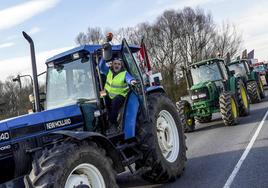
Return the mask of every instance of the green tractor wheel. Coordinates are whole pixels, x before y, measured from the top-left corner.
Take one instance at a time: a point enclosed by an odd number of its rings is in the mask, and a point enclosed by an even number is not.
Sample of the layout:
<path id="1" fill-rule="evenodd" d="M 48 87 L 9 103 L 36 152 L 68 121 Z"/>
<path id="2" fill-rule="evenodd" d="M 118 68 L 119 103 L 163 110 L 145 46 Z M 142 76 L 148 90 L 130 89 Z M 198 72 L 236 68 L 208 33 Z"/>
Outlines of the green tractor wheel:
<path id="1" fill-rule="evenodd" d="M 265 98 L 265 93 L 263 83 L 261 80 L 260 76 L 259 75 L 258 84 L 260 93 L 260 97 L 263 98 Z"/>
<path id="2" fill-rule="evenodd" d="M 220 96 L 219 102 L 220 104 L 220 112 L 225 125 L 230 126 L 234 125 L 237 123 L 238 111 L 238 106 L 235 97 L 228 92 L 223 92 Z"/>
<path id="3" fill-rule="evenodd" d="M 184 127 L 185 132 L 193 132 L 195 129 L 195 120 L 193 116 L 191 116 L 192 111 L 191 106 L 189 102 L 185 100 L 182 100 L 176 103 L 180 117 L 181 117 L 181 122 Z"/>
<path id="4" fill-rule="evenodd" d="M 245 85 L 241 79 L 238 79 L 237 83 L 236 84 L 237 101 L 239 110 L 239 115 L 244 116 L 248 116 L 250 112 L 250 108 L 248 94 L 247 90 Z"/>
<path id="5" fill-rule="evenodd" d="M 248 93 L 252 104 L 253 103 L 257 103 L 261 101 L 261 97 L 259 89 L 256 81 L 250 81 L 247 83 L 247 87 Z"/>
<path id="6" fill-rule="evenodd" d="M 195 119 L 200 123 L 206 123 L 211 122 L 212 118 L 212 114 L 208 115 L 210 116 L 200 117 L 202 116 L 196 116 Z"/>

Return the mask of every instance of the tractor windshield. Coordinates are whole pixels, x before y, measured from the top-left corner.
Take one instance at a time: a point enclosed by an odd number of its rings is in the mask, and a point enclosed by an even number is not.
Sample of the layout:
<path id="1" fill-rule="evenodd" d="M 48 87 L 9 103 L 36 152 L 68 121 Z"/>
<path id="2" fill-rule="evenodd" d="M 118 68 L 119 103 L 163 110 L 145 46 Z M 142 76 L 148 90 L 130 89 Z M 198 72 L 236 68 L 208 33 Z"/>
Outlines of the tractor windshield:
<path id="1" fill-rule="evenodd" d="M 234 70 L 235 72 L 235 76 L 245 76 L 247 73 L 246 69 L 243 62 L 238 62 L 240 63 L 237 63 L 229 65 L 228 64 L 229 70 Z"/>
<path id="2" fill-rule="evenodd" d="M 81 58 L 73 61 L 66 63 L 49 67 L 47 73 L 47 91 L 46 106 L 45 104 L 46 109 L 51 109 L 55 108 L 69 105 L 77 103 L 78 101 L 85 100 L 89 101 L 96 100 L 96 91 L 94 88 L 92 70 L 92 64 L 89 60 L 85 62 Z"/>
<path id="3" fill-rule="evenodd" d="M 213 81 L 222 80 L 222 77 L 218 66 L 217 63 L 213 63 L 209 64 L 205 64 L 197 66 L 191 67 L 191 73 L 193 81 L 193 84 L 197 84 L 202 82 Z"/>

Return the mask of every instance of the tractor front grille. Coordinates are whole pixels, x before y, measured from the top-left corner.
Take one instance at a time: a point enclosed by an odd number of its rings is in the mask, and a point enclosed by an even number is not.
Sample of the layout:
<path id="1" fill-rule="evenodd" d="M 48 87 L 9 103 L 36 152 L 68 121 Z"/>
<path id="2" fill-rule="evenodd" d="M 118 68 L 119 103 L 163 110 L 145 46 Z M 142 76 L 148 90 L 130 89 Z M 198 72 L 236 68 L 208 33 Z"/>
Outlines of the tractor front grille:
<path id="1" fill-rule="evenodd" d="M 202 87 L 204 88 L 196 89 L 192 90 L 191 93 L 191 98 L 192 96 L 196 96 L 198 97 L 193 99 L 192 97 L 192 101 L 195 102 L 193 103 L 203 101 L 209 99 L 209 95 L 208 88 L 206 87 Z M 203 94 L 207 95 L 204 97 L 199 97 Z"/>

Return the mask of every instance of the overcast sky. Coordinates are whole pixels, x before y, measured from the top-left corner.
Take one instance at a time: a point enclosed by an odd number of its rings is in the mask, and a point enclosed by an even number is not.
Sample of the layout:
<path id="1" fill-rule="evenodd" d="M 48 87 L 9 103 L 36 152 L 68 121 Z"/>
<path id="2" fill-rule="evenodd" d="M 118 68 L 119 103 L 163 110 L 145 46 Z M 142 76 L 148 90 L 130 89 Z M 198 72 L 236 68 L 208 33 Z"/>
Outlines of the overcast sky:
<path id="1" fill-rule="evenodd" d="M 261 60 L 268 60 L 268 0 L 262 0 L 255 1 L 245 0 L 146 0 L 100 0 L 78 0 L 74 1 L 62 0 L 34 0 L 30 1 L 16 0 L 1 0 L 0 9 L 0 80 L 4 80 L 8 75 L 20 73 L 24 74 L 31 73 L 29 51 L 28 43 L 22 37 L 21 32 L 26 31 L 31 35 L 35 42 L 39 72 L 45 71 L 45 60 L 51 56 L 75 46 L 74 37 L 81 31 L 86 31 L 88 26 L 106 28 L 111 28 L 115 30 L 121 27 L 129 26 L 133 26 L 141 22 L 153 22 L 165 9 L 181 9 L 186 6 L 197 7 L 202 8 L 213 15 L 214 21 L 218 24 L 224 21 L 228 21 L 237 25 L 238 30 L 243 34 L 243 46 L 249 50 L 255 49 L 255 57 Z"/>

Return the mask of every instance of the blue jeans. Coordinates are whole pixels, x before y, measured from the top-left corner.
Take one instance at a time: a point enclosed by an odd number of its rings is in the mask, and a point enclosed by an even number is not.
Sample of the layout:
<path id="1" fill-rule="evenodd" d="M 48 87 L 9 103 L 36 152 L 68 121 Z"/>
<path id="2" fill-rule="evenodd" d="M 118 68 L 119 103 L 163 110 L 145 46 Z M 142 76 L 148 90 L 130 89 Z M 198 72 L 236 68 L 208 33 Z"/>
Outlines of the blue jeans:
<path id="1" fill-rule="evenodd" d="M 123 106 L 125 99 L 126 98 L 120 95 L 117 95 L 115 98 L 111 99 L 107 96 L 106 99 L 106 103 L 108 108 L 108 112 L 109 122 L 113 124 L 117 124 L 118 122 L 117 123 L 117 119 L 119 112 L 119 111 Z"/>

